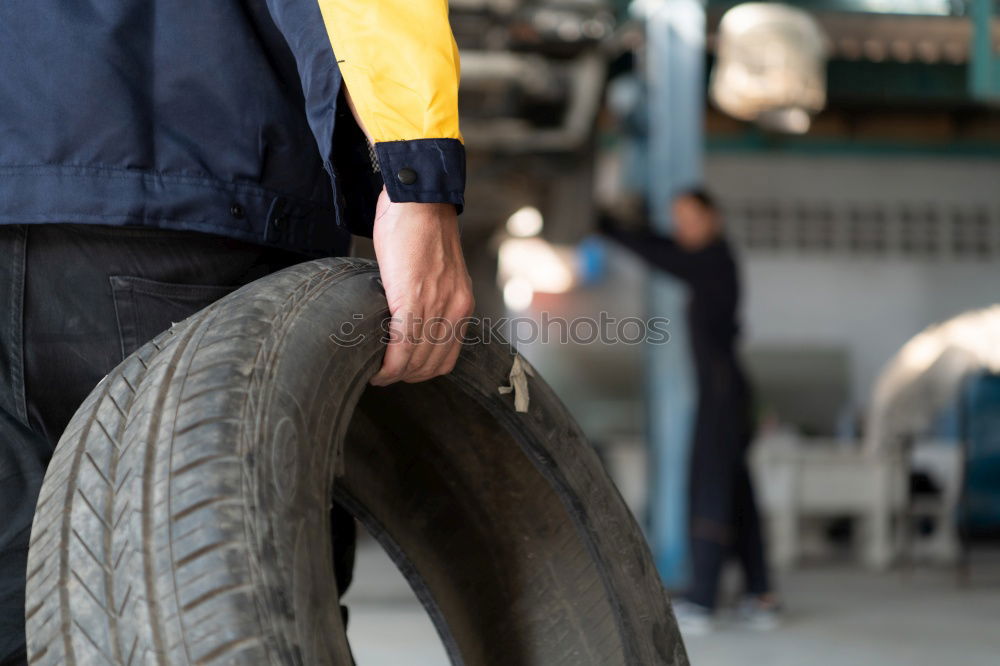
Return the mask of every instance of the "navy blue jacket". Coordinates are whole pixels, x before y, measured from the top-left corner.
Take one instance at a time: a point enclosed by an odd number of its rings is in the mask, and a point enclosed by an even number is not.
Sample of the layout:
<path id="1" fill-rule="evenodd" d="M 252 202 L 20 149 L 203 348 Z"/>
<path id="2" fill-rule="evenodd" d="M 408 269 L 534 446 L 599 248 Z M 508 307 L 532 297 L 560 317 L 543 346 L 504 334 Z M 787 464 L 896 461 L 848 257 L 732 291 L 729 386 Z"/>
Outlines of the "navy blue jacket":
<path id="1" fill-rule="evenodd" d="M 384 182 L 393 201 L 449 202 L 462 207 L 465 175 L 464 150 L 459 136 L 420 136 L 376 142 L 377 165 L 373 166 L 368 144 L 343 99 L 341 67 L 331 45 L 334 16 L 315 0 L 3 0 L 0 4 L 0 224 L 70 223 L 145 226 L 199 231 L 314 254 L 343 254 L 351 231 L 370 235 L 375 200 Z M 359 81 L 358 87 L 378 90 L 379 82 Z M 366 0 L 355 0 L 362 14 Z"/>

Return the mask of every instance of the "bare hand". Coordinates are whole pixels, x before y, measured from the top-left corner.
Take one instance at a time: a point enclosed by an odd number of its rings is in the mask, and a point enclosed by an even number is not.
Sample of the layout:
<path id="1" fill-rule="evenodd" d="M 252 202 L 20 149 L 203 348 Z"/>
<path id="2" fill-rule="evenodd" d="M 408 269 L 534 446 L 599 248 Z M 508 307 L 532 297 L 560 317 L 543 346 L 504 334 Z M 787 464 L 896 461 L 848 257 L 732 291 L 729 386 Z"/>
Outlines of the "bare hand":
<path id="1" fill-rule="evenodd" d="M 451 204 L 392 203 L 384 189 L 378 201 L 373 240 L 391 316 L 390 339 L 381 369 L 371 380 L 372 385 L 384 386 L 398 381 L 419 382 L 448 373 L 453 369 L 462 346 L 464 319 L 472 314 L 474 306 L 471 283 L 461 249 L 456 210 Z"/>

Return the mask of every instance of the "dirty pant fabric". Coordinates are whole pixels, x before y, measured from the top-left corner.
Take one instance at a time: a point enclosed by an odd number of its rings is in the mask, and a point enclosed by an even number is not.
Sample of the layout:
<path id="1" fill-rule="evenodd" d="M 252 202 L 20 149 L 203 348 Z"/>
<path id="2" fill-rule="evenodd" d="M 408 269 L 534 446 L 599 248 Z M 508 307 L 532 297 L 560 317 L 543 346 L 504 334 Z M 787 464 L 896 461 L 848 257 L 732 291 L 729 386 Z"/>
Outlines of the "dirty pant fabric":
<path id="1" fill-rule="evenodd" d="M 745 592 L 752 595 L 767 594 L 770 590 L 759 517 L 746 458 L 752 434 L 748 389 L 736 359 L 727 354 L 705 354 L 703 350 L 695 349 L 695 364 L 698 377 L 698 403 L 690 461 L 690 518 L 692 582 L 686 596 L 689 600 L 711 610 L 717 606 L 720 577 L 724 566 L 731 557 L 735 557 L 743 569 Z"/>
<path id="2" fill-rule="evenodd" d="M 75 411 L 102 377 L 147 340 L 242 285 L 305 259 L 298 255 L 193 232 L 76 225 L 0 226 L 0 666 L 26 665 L 24 627 L 24 594 L 27 548 L 35 504 L 46 467 L 60 435 Z M 338 528 L 337 577 L 346 589 L 353 563 L 353 521 L 334 518 Z"/>

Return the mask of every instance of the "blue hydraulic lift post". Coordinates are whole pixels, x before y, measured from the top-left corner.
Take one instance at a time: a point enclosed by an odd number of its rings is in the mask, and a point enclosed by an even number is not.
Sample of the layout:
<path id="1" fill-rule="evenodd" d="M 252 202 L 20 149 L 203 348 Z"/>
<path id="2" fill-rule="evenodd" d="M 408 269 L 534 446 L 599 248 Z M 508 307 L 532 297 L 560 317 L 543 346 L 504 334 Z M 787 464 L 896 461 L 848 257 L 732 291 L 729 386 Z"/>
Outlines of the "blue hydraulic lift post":
<path id="1" fill-rule="evenodd" d="M 677 190 L 701 183 L 704 130 L 705 7 L 699 0 L 636 0 L 634 8 L 646 17 L 649 121 L 648 199 L 655 227 L 665 232 L 670 230 L 668 202 Z M 684 314 L 684 290 L 677 282 L 657 272 L 651 277 L 648 297 L 649 315 L 670 317 L 670 343 L 648 347 L 647 401 L 652 462 L 649 507 L 649 537 L 663 581 L 671 588 L 683 588 L 688 576 L 687 497 L 690 432 L 695 399 Z"/>
<path id="2" fill-rule="evenodd" d="M 972 34 L 969 67 L 969 87 L 973 97 L 983 101 L 997 103 L 1000 99 L 1000 60 L 993 38 L 993 26 L 997 13 L 997 4 L 995 0 L 972 0 L 970 10 L 972 25 Z"/>

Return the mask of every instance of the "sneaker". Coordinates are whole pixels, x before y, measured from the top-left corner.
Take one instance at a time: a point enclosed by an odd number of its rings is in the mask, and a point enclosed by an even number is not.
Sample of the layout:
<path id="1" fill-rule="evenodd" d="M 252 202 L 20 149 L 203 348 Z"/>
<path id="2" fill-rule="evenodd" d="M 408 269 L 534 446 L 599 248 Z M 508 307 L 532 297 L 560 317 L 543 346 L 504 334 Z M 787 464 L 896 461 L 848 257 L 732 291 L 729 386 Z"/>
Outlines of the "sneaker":
<path id="1" fill-rule="evenodd" d="M 715 627 L 714 619 L 712 610 L 684 599 L 676 599 L 672 604 L 675 617 L 682 636 L 699 636 L 711 633 Z"/>
<path id="2" fill-rule="evenodd" d="M 765 601 L 758 597 L 745 597 L 735 610 L 735 617 L 738 624 L 746 628 L 761 631 L 767 631 L 775 629 L 782 624 L 782 607 L 777 601 Z"/>

